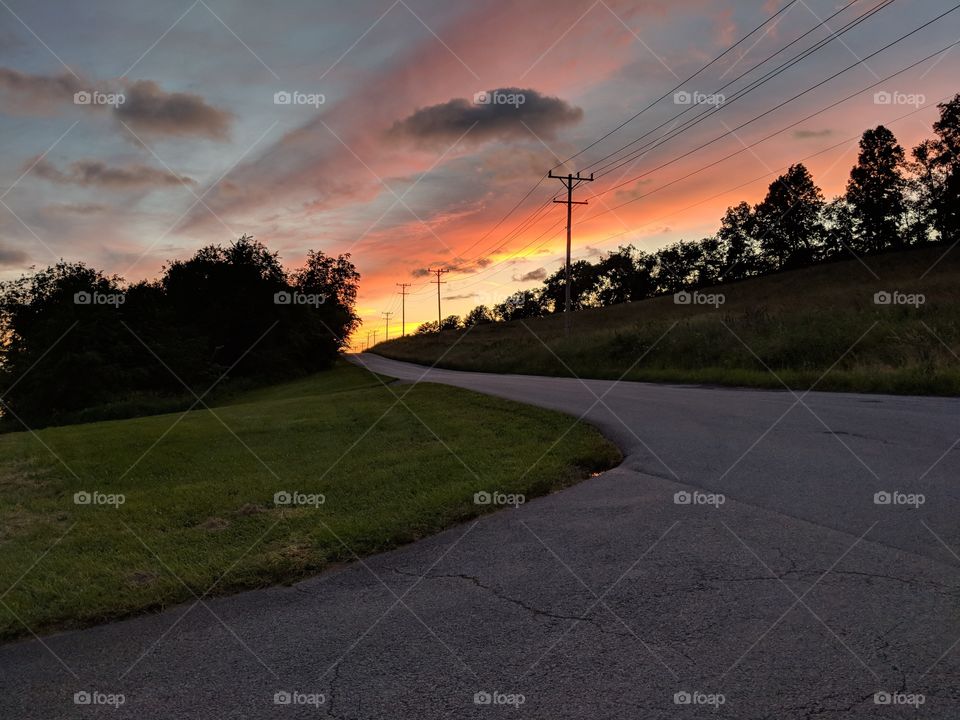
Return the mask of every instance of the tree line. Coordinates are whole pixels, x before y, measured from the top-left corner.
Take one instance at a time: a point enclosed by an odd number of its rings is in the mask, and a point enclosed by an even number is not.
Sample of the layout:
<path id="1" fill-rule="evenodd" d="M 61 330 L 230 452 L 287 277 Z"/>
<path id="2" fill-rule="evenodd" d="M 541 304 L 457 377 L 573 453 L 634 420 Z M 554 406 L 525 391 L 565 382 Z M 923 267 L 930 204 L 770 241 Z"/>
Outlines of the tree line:
<path id="1" fill-rule="evenodd" d="M 2 410 L 7 419 L 33 426 L 81 418 L 137 414 L 136 408 L 162 407 L 159 400 L 185 397 L 191 402 L 217 382 L 256 384 L 298 376 L 329 367 L 359 322 L 355 309 L 359 276 L 348 254 L 334 257 L 310 250 L 302 267 L 286 271 L 277 254 L 247 235 L 226 246 L 212 245 L 199 249 L 192 257 L 165 264 L 160 278 L 128 284 L 119 276 L 106 274 L 83 263 L 63 261 L 0 284 L 0 381 L 3 387 Z"/>
<path id="2" fill-rule="evenodd" d="M 938 106 L 940 116 L 933 126 L 934 136 L 914 147 L 909 156 L 889 129 L 881 125 L 862 134 L 857 163 L 852 169 L 844 193 L 828 201 L 803 163 L 795 164 L 769 185 L 765 198 L 755 205 L 745 202 L 728 208 L 715 234 L 697 241 L 679 241 L 649 253 L 628 244 L 594 262 L 582 260 L 571 263 L 571 305 L 574 310 L 609 306 L 836 260 L 937 243 L 953 243 L 960 239 L 960 94 Z M 538 317 L 564 310 L 565 273 L 562 267 L 535 289 L 519 291 L 492 307 L 479 305 L 461 318 L 455 315 L 419 326 L 416 333 L 462 328 L 480 324 Z"/>

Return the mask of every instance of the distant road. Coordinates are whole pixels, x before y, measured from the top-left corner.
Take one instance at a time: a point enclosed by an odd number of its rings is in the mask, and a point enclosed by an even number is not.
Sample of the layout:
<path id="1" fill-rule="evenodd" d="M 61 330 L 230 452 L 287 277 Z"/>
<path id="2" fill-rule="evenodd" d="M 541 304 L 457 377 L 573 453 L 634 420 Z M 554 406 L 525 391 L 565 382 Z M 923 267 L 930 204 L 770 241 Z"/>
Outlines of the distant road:
<path id="1" fill-rule="evenodd" d="M 797 718 L 960 718 L 960 449 L 960 404 L 957 400 L 723 389 L 466 373 L 423 368 L 366 354 L 352 359 L 403 382 L 390 385 L 400 398 L 411 380 L 449 384 L 582 416 L 621 446 L 624 465 L 564 490 L 287 588 L 258 590 L 91 629 L 0 646 L 0 718 L 259 718 L 638 720 L 652 718 L 792 719 Z M 120 709 L 73 705 L 72 695 L 81 688 L 125 695 Z M 276 692 L 295 692 L 292 704 L 273 704 Z M 890 504 L 875 504 L 875 493 L 898 493 Z"/>

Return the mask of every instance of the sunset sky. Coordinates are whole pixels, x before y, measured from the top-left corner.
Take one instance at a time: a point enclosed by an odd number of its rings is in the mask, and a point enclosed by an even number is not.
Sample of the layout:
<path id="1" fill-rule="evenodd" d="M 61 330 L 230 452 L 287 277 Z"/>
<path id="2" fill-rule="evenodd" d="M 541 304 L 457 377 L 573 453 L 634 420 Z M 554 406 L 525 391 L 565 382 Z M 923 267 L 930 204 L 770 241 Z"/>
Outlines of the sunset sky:
<path id="1" fill-rule="evenodd" d="M 248 233 L 279 251 L 286 265 L 296 266 L 309 248 L 351 254 L 362 275 L 358 340 L 382 326 L 381 311 L 393 311 L 392 334 L 399 332 L 400 301 L 395 283 L 413 283 L 407 302 L 407 329 L 436 318 L 436 291 L 424 270 L 447 266 L 443 314 L 462 314 L 479 303 L 493 304 L 517 289 L 534 286 L 560 265 L 565 208 L 549 203 L 561 184 L 544 179 L 506 220 L 499 222 L 549 170 L 640 111 L 783 7 L 790 7 L 709 70 L 681 87 L 685 93 L 709 95 L 838 11 L 833 19 L 728 88 L 718 106 L 681 104 L 673 93 L 568 164 L 599 177 L 577 193 L 591 205 L 575 210 L 574 257 L 593 257 L 627 242 L 644 249 L 711 234 L 728 204 L 760 200 L 771 180 L 791 163 L 803 159 L 828 197 L 841 191 L 856 155 L 856 138 L 868 127 L 887 123 L 907 149 L 930 134 L 938 102 L 960 91 L 956 48 L 889 80 L 883 79 L 960 38 L 960 9 L 863 63 L 864 58 L 955 5 L 947 0 L 596 0 L 400 0 L 229 2 L 225 0 L 94 2 L 1 0 L 0 13 L 0 279 L 63 258 L 82 261 L 131 281 L 158 275 L 165 261 Z M 619 167 L 601 171 L 604 156 L 666 122 L 633 150 L 708 109 L 711 115 L 686 132 Z M 741 99 L 728 100 L 754 79 L 878 7 L 876 14 Z M 750 149 L 746 146 L 877 82 L 877 86 Z M 854 63 L 857 67 L 749 125 L 741 125 Z M 523 103 L 476 103 L 477 92 L 497 90 L 522 95 Z M 75 104 L 75 92 L 94 92 L 91 104 Z M 102 105 L 121 93 L 124 103 Z"/>

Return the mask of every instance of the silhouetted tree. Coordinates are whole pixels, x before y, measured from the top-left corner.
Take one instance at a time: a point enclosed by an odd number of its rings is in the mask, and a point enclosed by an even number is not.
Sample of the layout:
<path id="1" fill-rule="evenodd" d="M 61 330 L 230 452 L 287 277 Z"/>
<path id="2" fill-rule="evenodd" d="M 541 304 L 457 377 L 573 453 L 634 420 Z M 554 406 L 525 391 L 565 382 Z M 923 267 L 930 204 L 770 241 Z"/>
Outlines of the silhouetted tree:
<path id="1" fill-rule="evenodd" d="M 599 279 L 597 269 L 593 264 L 585 260 L 579 260 L 571 263 L 570 273 L 571 305 L 571 310 L 579 310 L 596 305 L 596 293 Z M 544 281 L 543 297 L 551 306 L 554 312 L 563 312 L 565 307 L 566 277 L 564 267 L 560 269 Z"/>
<path id="2" fill-rule="evenodd" d="M 491 323 L 494 319 L 491 311 L 484 305 L 479 305 L 474 308 L 465 315 L 462 324 L 465 328 L 483 324 Z"/>
<path id="3" fill-rule="evenodd" d="M 790 167 L 787 172 L 772 183 L 764 200 L 757 206 L 756 211 L 762 230 L 759 240 L 761 248 L 775 268 L 795 267 L 813 262 L 815 251 L 821 240 L 822 225 L 819 218 L 825 201 L 822 192 L 814 183 L 811 175 L 804 165 L 797 164 Z"/>
<path id="4" fill-rule="evenodd" d="M 494 308 L 494 317 L 501 321 L 508 321 L 540 317 L 546 313 L 546 304 L 541 292 L 526 290 L 517 292 L 507 298 L 503 303 L 497 304 Z"/>
<path id="5" fill-rule="evenodd" d="M 596 264 L 597 283 L 596 296 L 599 305 L 604 306 L 648 298 L 654 293 L 655 285 L 651 271 L 655 262 L 653 258 L 645 252 L 638 251 L 632 244 L 611 252 Z"/>
<path id="6" fill-rule="evenodd" d="M 721 221 L 717 236 L 721 243 L 724 260 L 724 265 L 721 275 L 725 280 L 737 280 L 754 275 L 761 270 L 761 266 L 757 238 L 760 233 L 757 217 L 752 207 L 746 202 L 742 202 L 735 206 L 729 207 Z"/>
<path id="7" fill-rule="evenodd" d="M 903 175 L 905 153 L 890 130 L 881 125 L 864 133 L 860 143 L 860 151 L 857 164 L 852 169 L 846 191 L 846 198 L 850 205 L 855 226 L 854 233 L 857 240 L 857 249 L 867 252 L 876 252 L 887 247 L 900 247 L 904 244 L 901 233 L 905 212 L 905 196 L 906 182 Z"/>

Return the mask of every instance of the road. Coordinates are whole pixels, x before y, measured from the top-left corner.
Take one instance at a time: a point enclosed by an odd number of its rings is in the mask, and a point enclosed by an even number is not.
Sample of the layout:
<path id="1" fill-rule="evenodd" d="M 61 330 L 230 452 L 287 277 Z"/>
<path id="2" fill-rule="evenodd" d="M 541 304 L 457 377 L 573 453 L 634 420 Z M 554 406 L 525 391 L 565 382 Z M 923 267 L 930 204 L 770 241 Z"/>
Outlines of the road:
<path id="1" fill-rule="evenodd" d="M 353 359 L 401 383 L 439 382 L 566 412 L 594 425 L 622 448 L 623 465 L 565 490 L 298 584 L 215 599 L 132 620 L 0 646 L 0 717 L 23 718 L 432 718 L 958 718 L 960 713 L 960 402 L 950 399 L 759 391 L 456 372 L 419 367 L 366 354 Z M 66 702 L 79 689 L 124 695 L 120 708 Z M 276 692 L 295 693 L 290 704 L 274 704 Z"/>

